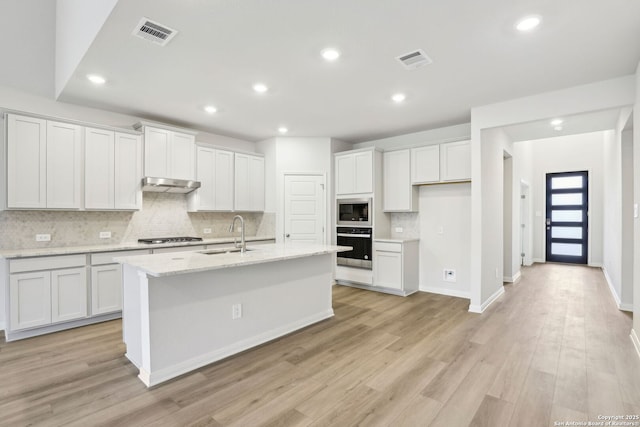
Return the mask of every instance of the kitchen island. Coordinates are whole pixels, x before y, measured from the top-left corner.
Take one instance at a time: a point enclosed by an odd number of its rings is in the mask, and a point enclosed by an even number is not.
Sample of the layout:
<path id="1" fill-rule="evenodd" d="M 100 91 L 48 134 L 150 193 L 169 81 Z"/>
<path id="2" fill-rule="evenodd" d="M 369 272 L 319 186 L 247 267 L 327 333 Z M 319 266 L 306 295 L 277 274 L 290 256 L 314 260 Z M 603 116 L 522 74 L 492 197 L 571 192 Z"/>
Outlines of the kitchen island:
<path id="1" fill-rule="evenodd" d="M 123 266 L 123 336 L 126 347 L 126 356 L 139 370 L 139 378 L 149 387 L 333 316 L 331 296 L 332 274 L 336 252 L 351 249 L 347 247 L 320 245 L 292 245 L 270 244 L 248 249 L 246 253 L 228 252 L 221 250 L 158 254 L 116 258 Z"/>

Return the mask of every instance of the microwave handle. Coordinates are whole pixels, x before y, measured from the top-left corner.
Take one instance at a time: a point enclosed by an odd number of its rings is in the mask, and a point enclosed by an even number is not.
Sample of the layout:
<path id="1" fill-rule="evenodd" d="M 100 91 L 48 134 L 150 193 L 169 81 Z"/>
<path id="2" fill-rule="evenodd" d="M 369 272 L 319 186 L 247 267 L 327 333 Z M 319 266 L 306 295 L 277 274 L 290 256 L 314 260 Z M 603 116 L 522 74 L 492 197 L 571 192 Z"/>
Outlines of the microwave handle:
<path id="1" fill-rule="evenodd" d="M 341 233 L 337 233 L 337 236 L 340 237 L 349 237 L 349 238 L 353 237 L 358 238 L 371 238 L 371 235 L 369 234 L 359 234 Z"/>

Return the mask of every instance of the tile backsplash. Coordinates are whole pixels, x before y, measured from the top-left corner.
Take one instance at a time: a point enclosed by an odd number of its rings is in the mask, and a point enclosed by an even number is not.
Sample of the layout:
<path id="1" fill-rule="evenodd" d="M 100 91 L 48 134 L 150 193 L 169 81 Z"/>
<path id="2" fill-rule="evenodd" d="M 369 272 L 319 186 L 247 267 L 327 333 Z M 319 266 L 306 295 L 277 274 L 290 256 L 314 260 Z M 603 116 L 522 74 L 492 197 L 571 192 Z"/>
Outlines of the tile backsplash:
<path id="1" fill-rule="evenodd" d="M 391 213 L 391 238 L 420 238 L 420 218 L 419 213 Z M 396 227 L 400 227 L 404 230 L 400 233 L 396 232 Z"/>
<path id="2" fill-rule="evenodd" d="M 135 212 L 85 211 L 0 211 L 0 249 L 9 249 L 113 244 L 134 242 L 143 237 L 194 236 L 206 238 L 224 237 L 232 235 L 228 229 L 235 213 L 219 213 L 207 212 L 187 213 L 186 195 L 162 193 L 143 193 L 143 209 Z M 239 213 L 245 218 L 246 236 L 275 236 L 275 213 Z M 35 234 L 51 234 L 51 242 L 35 242 Z M 111 239 L 99 239 L 100 231 L 111 231 Z M 205 228 L 211 228 L 211 234 L 203 234 Z"/>

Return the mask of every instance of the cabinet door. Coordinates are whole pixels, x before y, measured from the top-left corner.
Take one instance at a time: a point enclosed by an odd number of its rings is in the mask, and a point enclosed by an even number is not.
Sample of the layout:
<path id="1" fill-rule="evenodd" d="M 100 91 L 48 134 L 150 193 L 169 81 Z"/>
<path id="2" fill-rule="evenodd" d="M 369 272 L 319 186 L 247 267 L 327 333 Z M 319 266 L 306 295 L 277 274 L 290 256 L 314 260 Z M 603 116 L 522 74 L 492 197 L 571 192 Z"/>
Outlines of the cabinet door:
<path id="1" fill-rule="evenodd" d="M 402 289 L 402 254 L 397 252 L 390 252 L 374 250 L 374 257 L 373 268 L 374 276 L 373 285 L 383 287 L 398 289 Z"/>
<path id="2" fill-rule="evenodd" d="M 169 177 L 169 162 L 170 136 L 172 132 L 166 130 L 149 127 L 145 127 L 144 158 L 144 176 L 165 178 Z"/>
<path id="3" fill-rule="evenodd" d="M 85 131 L 85 209 L 114 209 L 114 132 L 100 129 L 86 128 Z"/>
<path id="4" fill-rule="evenodd" d="M 235 169 L 234 178 L 235 176 L 234 209 L 237 211 L 246 211 L 251 210 L 251 201 L 249 181 L 249 171 L 250 165 L 249 160 L 249 156 L 244 154 L 236 153 L 235 156 Z"/>
<path id="5" fill-rule="evenodd" d="M 438 182 L 440 179 L 440 152 L 439 145 L 433 145 L 429 146 L 421 147 L 411 149 L 411 178 L 412 184 L 421 184 Z"/>
<path id="6" fill-rule="evenodd" d="M 79 209 L 81 205 L 81 166 L 82 140 L 81 127 L 73 124 L 47 121 L 47 145 L 46 180 L 47 208 L 62 209 Z"/>
<path id="7" fill-rule="evenodd" d="M 51 306 L 51 277 L 49 272 L 30 273 L 14 274 L 10 276 L 10 327 L 11 331 L 50 324 L 52 319 Z"/>
<path id="8" fill-rule="evenodd" d="M 76 268 L 72 269 L 58 270 L 51 271 L 51 318 L 52 322 L 59 322 L 83 318 L 87 316 L 87 285 L 86 268 Z"/>
<path id="9" fill-rule="evenodd" d="M 220 150 L 216 150 L 215 157 L 215 210 L 231 211 L 234 207 L 234 153 L 230 151 Z"/>
<path id="10" fill-rule="evenodd" d="M 174 179 L 193 180 L 195 176 L 194 172 L 195 156 L 195 137 L 191 135 L 179 133 L 173 133 L 169 154 L 170 158 L 170 162 L 169 177 Z"/>
<path id="11" fill-rule="evenodd" d="M 265 175 L 264 157 L 254 156 L 250 156 L 249 161 L 249 187 L 251 191 L 251 211 L 264 211 L 265 201 L 265 185 L 264 181 Z"/>
<path id="12" fill-rule="evenodd" d="M 198 146 L 196 150 L 196 177 L 197 181 L 201 182 L 201 187 L 197 190 L 197 195 L 191 197 L 197 197 L 197 205 L 191 210 L 199 210 L 208 211 L 215 210 L 216 179 L 215 178 L 215 149 L 211 148 L 203 147 Z"/>
<path id="13" fill-rule="evenodd" d="M 373 151 L 365 151 L 367 152 L 355 153 L 355 193 L 369 193 L 373 192 Z"/>
<path id="14" fill-rule="evenodd" d="M 122 309 L 122 289 L 121 264 L 110 264 L 112 265 L 95 266 L 91 267 L 91 315 L 94 316 L 123 310 Z"/>
<path id="15" fill-rule="evenodd" d="M 138 135 L 116 133 L 114 147 L 114 208 L 125 210 L 137 210 L 141 209 L 142 201 L 141 178 L 142 180 L 142 148 L 141 137 Z"/>
<path id="16" fill-rule="evenodd" d="M 339 195 L 355 193 L 355 178 L 356 180 L 355 158 L 353 154 L 348 154 L 335 157 L 336 184 L 336 194 Z"/>
<path id="17" fill-rule="evenodd" d="M 46 208 L 46 121 L 38 119 L 10 114 L 7 121 L 7 167 L 8 189 L 7 200 L 9 208 Z"/>
<path id="18" fill-rule="evenodd" d="M 441 181 L 465 181 L 471 179 L 471 150 L 470 141 L 461 141 L 459 142 L 441 144 L 440 153 Z"/>
<path id="19" fill-rule="evenodd" d="M 410 170 L 410 150 L 401 150 L 397 151 L 385 152 L 383 156 L 383 209 L 390 212 L 399 211 L 411 211 L 415 210 L 414 190 L 411 183 Z"/>

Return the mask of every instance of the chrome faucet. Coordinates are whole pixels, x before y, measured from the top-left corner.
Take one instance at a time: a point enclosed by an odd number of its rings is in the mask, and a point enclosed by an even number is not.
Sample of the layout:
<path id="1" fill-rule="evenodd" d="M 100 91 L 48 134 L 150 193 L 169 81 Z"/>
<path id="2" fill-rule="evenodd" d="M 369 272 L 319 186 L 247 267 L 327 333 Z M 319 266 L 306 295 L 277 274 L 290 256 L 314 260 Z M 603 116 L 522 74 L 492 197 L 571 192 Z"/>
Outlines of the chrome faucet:
<path id="1" fill-rule="evenodd" d="M 234 216 L 229 232 L 233 232 L 234 230 L 235 224 L 237 219 L 239 219 L 241 224 L 241 235 L 240 250 L 241 254 L 246 252 L 245 230 L 245 226 L 243 217 L 239 215 Z M 238 247 L 237 241 L 234 247 Z"/>

